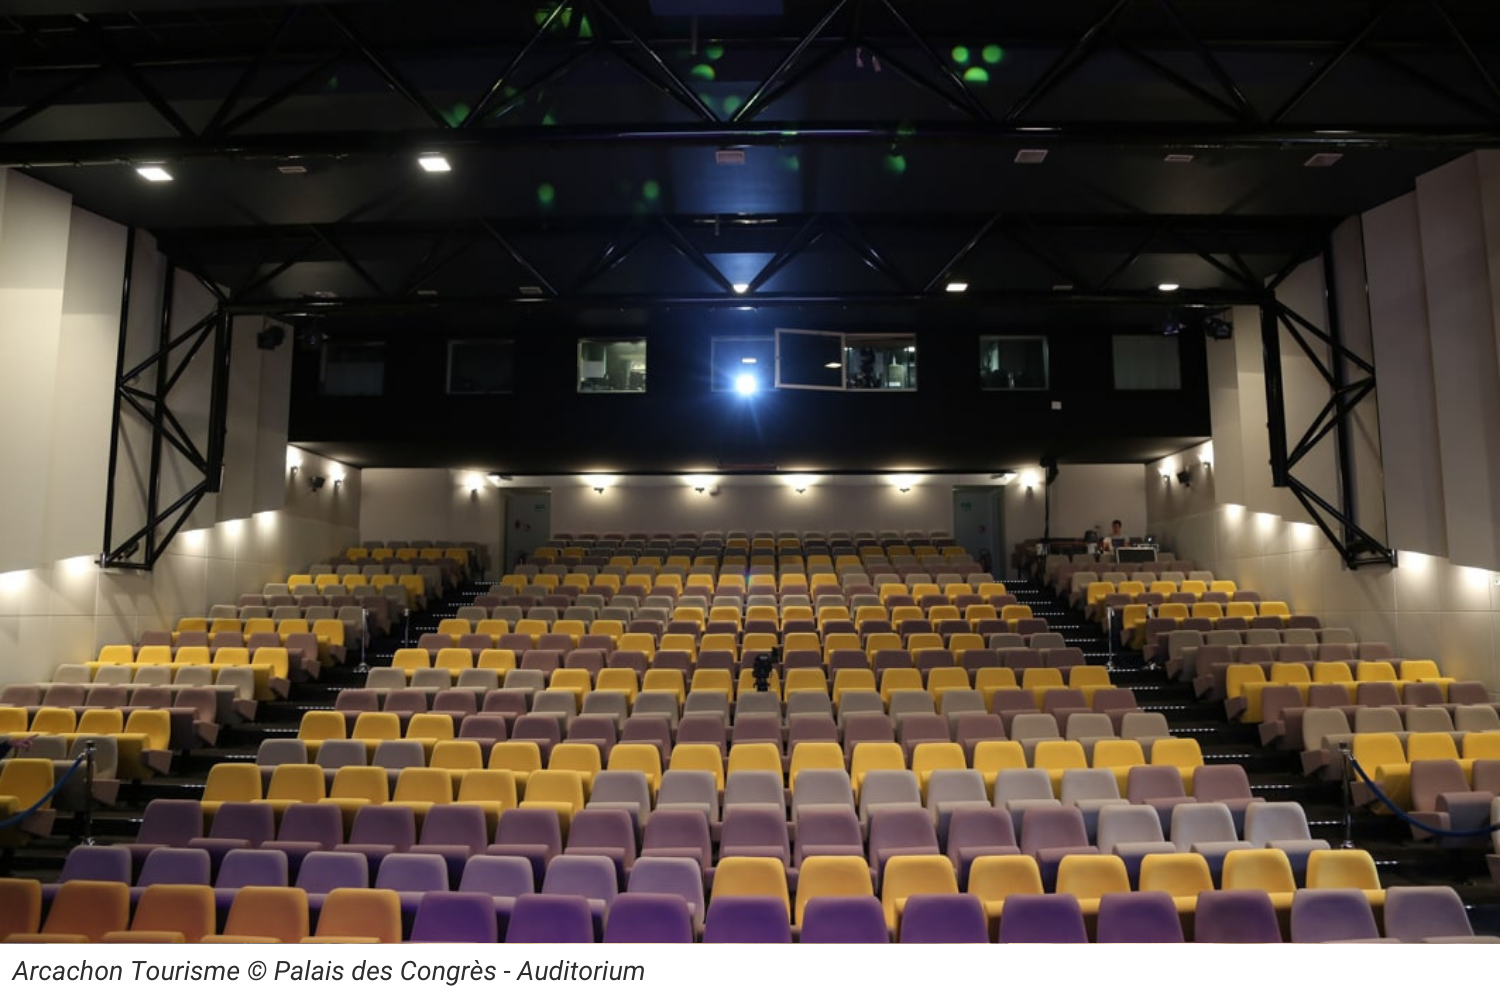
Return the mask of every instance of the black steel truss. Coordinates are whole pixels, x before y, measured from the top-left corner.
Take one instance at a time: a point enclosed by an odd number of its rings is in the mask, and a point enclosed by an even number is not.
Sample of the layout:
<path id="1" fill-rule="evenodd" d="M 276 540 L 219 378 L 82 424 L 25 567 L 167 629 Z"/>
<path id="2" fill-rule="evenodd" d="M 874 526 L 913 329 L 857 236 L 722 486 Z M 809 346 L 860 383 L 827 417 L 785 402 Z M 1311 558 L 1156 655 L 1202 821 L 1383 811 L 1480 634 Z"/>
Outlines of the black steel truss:
<path id="1" fill-rule="evenodd" d="M 1376 374 L 1373 364 L 1347 348 L 1341 341 L 1331 243 L 1324 243 L 1323 260 L 1328 319 L 1326 332 L 1276 299 L 1273 288 L 1261 308 L 1261 332 L 1267 402 L 1270 463 L 1273 486 L 1288 488 L 1342 557 L 1348 569 L 1396 564 L 1396 553 L 1360 522 L 1359 494 L 1353 468 L 1350 427 L 1355 408 L 1376 389 Z M 1282 332 L 1291 338 L 1328 386 L 1330 397 L 1295 444 L 1289 443 L 1281 356 Z M 1329 433 L 1334 434 L 1338 498 L 1325 498 L 1295 475 L 1294 470 Z M 1308 337 L 1326 347 L 1331 363 L 1324 363 Z"/>
<path id="2" fill-rule="evenodd" d="M 991 248 L 1033 259 L 1057 276 L 1052 290 L 975 288 L 963 297 L 963 303 L 1151 304 L 1171 308 L 1260 304 L 1265 291 L 1238 249 L 1240 241 L 1270 238 L 1279 272 L 1287 273 L 1314 254 L 1338 220 L 1318 218 L 1096 215 L 1036 216 L 1000 213 L 979 217 L 928 217 L 828 214 L 720 217 L 688 215 L 546 221 L 355 222 L 315 226 L 215 227 L 158 231 L 161 246 L 222 286 L 237 289 L 222 305 L 230 314 L 327 314 L 350 308 L 434 308 L 452 305 L 677 305 L 956 302 L 943 288 L 981 250 Z M 817 246 L 838 242 L 881 280 L 875 287 L 824 287 L 817 292 L 767 291 L 766 284 Z M 599 287 L 600 279 L 653 242 L 682 256 L 715 287 L 708 292 L 661 286 L 621 295 Z M 515 263 L 535 292 L 490 288 L 481 293 L 435 296 L 420 288 L 444 270 L 486 249 L 498 249 Z M 1226 285 L 1166 292 L 1118 287 L 1122 276 L 1146 253 L 1175 253 L 1203 261 L 1227 278 Z M 740 293 L 694 240 L 694 235 L 763 239 L 770 229 L 780 244 Z M 295 266 L 316 260 L 342 263 L 359 282 L 360 291 L 296 299 L 264 294 L 276 278 Z M 870 230 L 898 230 L 931 238 L 932 226 L 971 234 L 961 242 L 933 245 L 928 267 L 917 275 L 905 273 L 869 235 Z M 576 275 L 549 274 L 523 250 L 527 236 L 562 233 L 597 250 Z M 370 242 L 411 246 L 414 257 L 399 288 L 386 288 L 357 250 Z M 1116 234 L 1123 247 L 1089 272 L 1067 245 L 1071 234 Z M 259 249 L 291 248 L 281 260 L 257 259 L 248 272 L 232 261 Z"/>
<path id="3" fill-rule="evenodd" d="M 147 357 L 127 369 L 127 327 L 134 276 L 135 229 L 128 231 L 122 290 L 122 301 L 105 508 L 101 567 L 151 570 L 203 498 L 221 488 L 227 413 L 230 353 L 230 316 L 220 303 L 178 335 L 171 335 L 173 288 L 177 271 L 168 260 L 163 272 L 156 348 Z M 123 463 L 130 460 L 121 452 L 126 414 L 133 414 L 150 429 L 150 445 L 145 468 L 132 467 L 133 479 L 145 482 L 147 495 L 141 525 L 121 538 L 116 538 L 115 519 Z M 174 413 L 169 399 L 191 364 L 206 346 L 212 350 L 212 377 L 206 433 L 200 444 Z M 170 451 L 186 462 L 198 476 L 179 496 L 165 497 L 162 493 L 162 461 Z"/>
<path id="4" fill-rule="evenodd" d="M 1173 0 L 1118 0 L 1092 21 L 1078 21 L 1076 34 L 1016 38 L 1006 44 L 1043 56 L 1010 98 L 989 100 L 940 53 L 985 28 L 982 17 L 962 36 L 911 0 L 829 0 L 790 38 L 742 33 L 739 40 L 782 54 L 736 108 L 710 107 L 671 55 L 683 42 L 619 0 L 558 0 L 523 34 L 451 38 L 451 57 L 498 67 L 462 115 L 445 114 L 403 64 L 450 53 L 424 31 L 412 42 L 375 34 L 360 22 L 387 4 L 289 5 L 279 18 L 260 17 L 244 42 L 206 31 L 195 48 L 139 37 L 135 22 L 106 33 L 95 16 L 28 31 L 28 19 L 16 19 L 26 43 L 15 45 L 0 101 L 19 108 L 0 123 L 0 138 L 71 99 L 84 84 L 122 83 L 116 102 L 145 102 L 170 132 L 101 139 L 62 136 L 0 145 L 0 163 L 9 166 L 72 165 L 160 158 L 390 155 L 394 151 L 621 141 L 711 144 L 804 141 L 927 141 L 1087 143 L 1232 147 L 1388 148 L 1392 146 L 1466 149 L 1500 145 L 1500 85 L 1492 68 L 1500 51 L 1500 23 L 1453 16 L 1454 0 L 1385 0 L 1345 38 L 1307 41 L 1290 26 L 1276 37 L 1214 38 Z M 646 90 L 666 94 L 675 110 L 631 122 L 576 122 L 558 126 L 517 126 L 509 112 L 535 92 L 604 57 L 623 65 Z M 1121 121 L 1046 117 L 1044 106 L 1104 52 L 1118 52 L 1201 108 L 1201 117 Z M 778 116 L 781 99 L 813 86 L 831 59 L 847 55 L 878 64 L 938 102 L 926 120 L 894 122 L 878 101 L 855 117 Z M 368 70 L 424 124 L 329 132 L 335 113 L 294 131 L 249 130 L 261 117 L 299 97 L 338 102 L 320 87 L 331 70 L 352 60 Z M 1305 121 L 1300 114 L 1356 56 L 1463 117 L 1455 124 L 1392 120 L 1378 102 L 1353 109 L 1339 121 Z M 1313 68 L 1274 107 L 1258 106 L 1228 68 L 1226 54 L 1301 52 Z M 184 68 L 213 73 L 222 93 L 175 94 L 153 82 L 151 74 Z M 218 106 L 205 126 L 195 129 L 173 100 L 212 98 Z M 1422 20 L 1422 37 L 1392 37 L 1380 30 L 1397 13 Z M 1183 53 L 1197 64 L 1197 81 L 1183 65 Z"/>

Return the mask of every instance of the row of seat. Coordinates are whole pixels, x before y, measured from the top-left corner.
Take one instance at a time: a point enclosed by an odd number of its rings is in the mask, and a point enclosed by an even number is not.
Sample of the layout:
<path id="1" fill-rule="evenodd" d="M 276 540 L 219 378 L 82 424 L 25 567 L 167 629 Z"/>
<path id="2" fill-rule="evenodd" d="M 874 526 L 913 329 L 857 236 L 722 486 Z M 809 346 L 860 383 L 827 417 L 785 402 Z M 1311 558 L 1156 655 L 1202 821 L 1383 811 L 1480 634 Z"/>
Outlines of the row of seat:
<path id="1" fill-rule="evenodd" d="M 44 912 L 42 886 L 26 880 L 0 881 L 5 914 L 4 941 L 287 942 L 307 939 L 315 919 L 321 940 L 576 943 L 690 943 L 694 941 L 748 943 L 988 943 L 1153 943 L 1182 942 L 1190 925 L 1195 940 L 1234 943 L 1280 943 L 1286 921 L 1293 941 L 1368 940 L 1380 937 L 1377 911 L 1391 940 L 1474 939 L 1462 903 L 1451 889 L 1392 888 L 1378 912 L 1357 888 L 1297 889 L 1279 916 L 1272 895 L 1261 889 L 1201 890 L 1191 901 L 1191 920 L 1182 919 L 1179 898 L 1163 890 L 1105 891 L 1097 895 L 1010 891 L 993 914 L 993 901 L 928 885 L 920 864 L 879 896 L 849 883 L 839 859 L 830 857 L 823 892 L 779 896 L 759 892 L 751 879 L 715 891 L 707 900 L 670 880 L 672 858 L 641 867 L 625 892 L 597 888 L 590 858 L 560 858 L 540 892 L 528 891 L 512 859 L 476 858 L 468 864 L 459 891 L 436 887 L 440 859 L 408 857 L 375 889 L 341 885 L 319 894 L 297 887 L 249 884 L 232 891 L 223 907 L 214 888 L 198 883 L 155 882 L 139 893 L 132 922 L 130 888 L 118 882 L 77 880 L 63 884 Z M 746 875 L 758 874 L 755 859 L 744 859 Z"/>
<path id="2" fill-rule="evenodd" d="M 1226 713 L 1229 718 L 1258 723 L 1265 721 L 1265 708 L 1269 697 L 1283 710 L 1305 704 L 1313 686 L 1341 686 L 1353 705 L 1421 705 L 1445 702 L 1454 679 L 1444 677 L 1433 660 L 1406 659 L 1397 664 L 1386 661 L 1359 661 L 1352 668 L 1347 661 L 1278 661 L 1223 663 L 1222 670 Z M 1238 647 L 1247 656 L 1255 654 L 1255 647 Z M 1416 700 L 1407 700 L 1408 691 L 1416 696 Z"/>

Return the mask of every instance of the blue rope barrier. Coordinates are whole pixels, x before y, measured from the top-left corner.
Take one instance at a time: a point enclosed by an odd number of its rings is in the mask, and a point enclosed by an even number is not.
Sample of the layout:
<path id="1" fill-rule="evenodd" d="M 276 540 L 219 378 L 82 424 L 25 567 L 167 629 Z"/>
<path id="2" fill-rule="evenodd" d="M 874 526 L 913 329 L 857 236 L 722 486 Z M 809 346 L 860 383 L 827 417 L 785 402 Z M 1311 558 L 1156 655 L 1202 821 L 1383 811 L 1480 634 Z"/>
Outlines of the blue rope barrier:
<path id="1" fill-rule="evenodd" d="M 47 793 L 25 810 L 0 822 L 0 829 L 5 829 L 18 824 L 41 810 L 44 804 L 60 791 L 70 778 L 77 772 L 84 762 L 84 756 L 78 756 L 70 767 Z"/>
<path id="2" fill-rule="evenodd" d="M 1475 838 L 1489 835 L 1500 830 L 1500 824 L 1492 824 L 1476 830 L 1458 831 L 1435 827 L 1416 819 L 1393 802 L 1376 782 L 1372 780 L 1351 754 L 1345 757 L 1360 778 L 1376 798 L 1400 818 L 1416 828 L 1435 835 L 1447 838 Z"/>

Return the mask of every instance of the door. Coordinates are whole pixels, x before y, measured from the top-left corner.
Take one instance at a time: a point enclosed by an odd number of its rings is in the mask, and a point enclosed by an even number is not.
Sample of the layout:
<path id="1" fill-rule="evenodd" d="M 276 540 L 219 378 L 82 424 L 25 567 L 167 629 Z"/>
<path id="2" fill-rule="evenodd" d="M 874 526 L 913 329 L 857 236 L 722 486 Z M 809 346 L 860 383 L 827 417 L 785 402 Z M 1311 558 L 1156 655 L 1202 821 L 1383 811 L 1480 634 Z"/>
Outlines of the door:
<path id="1" fill-rule="evenodd" d="M 998 578 L 1003 574 L 1003 554 L 998 551 L 1003 535 L 1001 520 L 1000 487 L 968 487 L 954 487 L 953 502 L 954 535 L 956 542 L 967 550 L 972 557 Z"/>
<path id="2" fill-rule="evenodd" d="M 528 562 L 534 562 L 533 552 L 550 538 L 550 493 L 546 491 L 518 490 L 505 490 L 505 522 L 503 526 L 504 552 L 504 566 L 501 573 L 508 572 L 523 558 Z"/>

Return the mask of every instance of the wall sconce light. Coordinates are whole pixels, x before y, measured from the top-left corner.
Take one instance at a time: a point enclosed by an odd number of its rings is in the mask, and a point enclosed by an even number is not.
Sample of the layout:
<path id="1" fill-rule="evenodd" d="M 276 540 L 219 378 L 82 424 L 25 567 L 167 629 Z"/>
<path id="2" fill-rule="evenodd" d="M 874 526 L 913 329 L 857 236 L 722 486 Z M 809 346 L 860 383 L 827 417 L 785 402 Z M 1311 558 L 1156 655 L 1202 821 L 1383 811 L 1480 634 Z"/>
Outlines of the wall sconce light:
<path id="1" fill-rule="evenodd" d="M 718 482 L 715 477 L 708 475 L 691 475 L 686 477 L 686 482 L 689 487 L 693 489 L 696 493 L 701 494 L 711 491 L 717 492 L 714 488 Z"/>
<path id="2" fill-rule="evenodd" d="M 917 478 L 914 474 L 894 474 L 889 477 L 889 483 L 902 493 L 908 493 L 917 482 Z"/>
<path id="3" fill-rule="evenodd" d="M 1164 471 L 1161 473 L 1161 477 L 1164 483 L 1170 484 L 1173 475 L 1169 472 Z"/>
<path id="4" fill-rule="evenodd" d="M 583 477 L 586 485 L 593 489 L 596 493 L 601 494 L 609 487 L 615 484 L 619 480 L 617 476 L 605 474 L 594 474 Z"/>
<path id="5" fill-rule="evenodd" d="M 784 478 L 784 482 L 798 494 L 804 494 L 809 486 L 814 484 L 816 480 L 815 476 L 807 475 L 790 475 Z"/>

